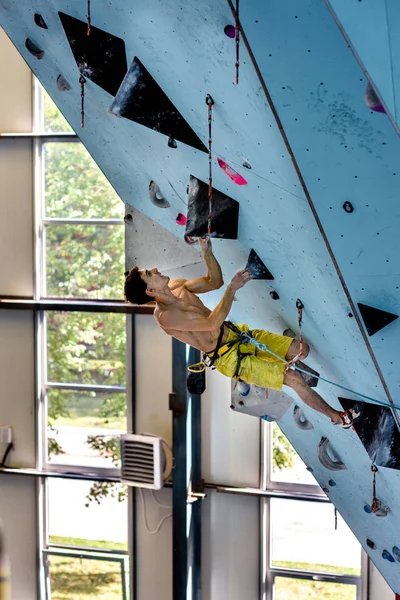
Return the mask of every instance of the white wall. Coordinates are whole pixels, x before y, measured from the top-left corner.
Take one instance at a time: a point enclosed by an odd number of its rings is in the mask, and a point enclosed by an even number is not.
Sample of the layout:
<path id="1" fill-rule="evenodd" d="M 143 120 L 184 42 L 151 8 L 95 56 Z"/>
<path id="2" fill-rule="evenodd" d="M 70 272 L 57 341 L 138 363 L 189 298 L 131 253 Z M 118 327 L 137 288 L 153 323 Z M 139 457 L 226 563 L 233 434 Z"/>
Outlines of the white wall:
<path id="1" fill-rule="evenodd" d="M 33 285 L 32 156 L 32 143 L 25 140 L 0 140 L 0 296 L 32 296 Z M 0 425 L 9 425 L 13 428 L 15 448 L 9 456 L 7 464 L 12 466 L 35 467 L 34 353 L 33 318 L 32 312 L 10 311 L 0 311 Z M 11 564 L 12 600 L 37 600 L 36 588 L 36 501 L 35 480 L 26 477 L 7 475 L 0 478 L 0 516 L 4 523 L 5 537 Z M 31 91 L 32 87 L 31 72 L 0 28 L 0 133 L 30 131 L 32 127 Z M 5 446 L 0 444 L 0 454 L 4 452 Z"/>

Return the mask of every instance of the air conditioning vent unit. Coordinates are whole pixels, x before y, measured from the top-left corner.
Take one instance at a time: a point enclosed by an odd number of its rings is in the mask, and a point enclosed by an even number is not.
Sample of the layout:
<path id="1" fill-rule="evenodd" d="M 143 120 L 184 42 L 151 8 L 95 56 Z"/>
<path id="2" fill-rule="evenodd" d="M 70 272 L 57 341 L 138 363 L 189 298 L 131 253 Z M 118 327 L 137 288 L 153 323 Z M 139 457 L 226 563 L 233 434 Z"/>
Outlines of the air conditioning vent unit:
<path id="1" fill-rule="evenodd" d="M 121 456 L 121 482 L 127 485 L 143 488 L 156 489 L 161 489 L 163 486 L 163 477 L 166 459 L 162 444 L 163 440 L 159 437 L 140 434 L 125 434 L 120 436 Z"/>

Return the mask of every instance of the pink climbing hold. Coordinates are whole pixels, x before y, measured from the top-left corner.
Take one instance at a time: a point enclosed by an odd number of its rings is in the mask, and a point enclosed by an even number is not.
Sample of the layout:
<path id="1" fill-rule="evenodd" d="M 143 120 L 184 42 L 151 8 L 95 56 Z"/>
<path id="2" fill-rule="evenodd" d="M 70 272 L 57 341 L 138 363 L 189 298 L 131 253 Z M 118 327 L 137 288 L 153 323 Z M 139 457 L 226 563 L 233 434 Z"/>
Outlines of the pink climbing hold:
<path id="1" fill-rule="evenodd" d="M 178 225 L 185 226 L 187 221 L 187 220 L 186 216 L 179 212 L 176 218 L 176 222 Z"/>
<path id="2" fill-rule="evenodd" d="M 365 94 L 365 101 L 367 106 L 373 111 L 381 113 L 386 113 L 384 106 L 383 106 L 379 97 L 369 81 L 367 87 Z"/>
<path id="3" fill-rule="evenodd" d="M 237 172 L 224 161 L 218 157 L 217 156 L 217 160 L 220 167 L 236 184 L 241 185 L 246 185 L 247 181 Z"/>

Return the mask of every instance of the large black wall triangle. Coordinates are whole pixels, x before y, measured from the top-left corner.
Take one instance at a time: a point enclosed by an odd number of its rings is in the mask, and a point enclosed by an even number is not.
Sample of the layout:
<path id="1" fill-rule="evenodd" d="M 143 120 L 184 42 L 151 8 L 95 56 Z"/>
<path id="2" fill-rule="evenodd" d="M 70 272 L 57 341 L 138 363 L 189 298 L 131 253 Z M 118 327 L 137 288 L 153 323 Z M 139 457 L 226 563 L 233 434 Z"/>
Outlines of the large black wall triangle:
<path id="1" fill-rule="evenodd" d="M 208 214 L 209 210 L 208 201 L 208 185 L 190 174 L 188 197 L 188 206 L 185 236 L 194 236 L 198 237 L 206 235 L 208 230 Z M 238 222 L 239 212 L 239 203 L 230 197 L 213 188 L 212 191 L 212 234 L 214 237 L 230 239 L 237 239 Z"/>
<path id="2" fill-rule="evenodd" d="M 362 414 L 356 419 L 353 426 L 356 432 L 368 453 L 372 461 L 379 466 L 400 470 L 400 454 L 398 450 L 400 446 L 400 434 L 391 410 L 388 408 L 365 402 L 358 402 L 340 397 L 338 398 L 345 410 L 353 408 Z"/>
<path id="3" fill-rule="evenodd" d="M 109 112 L 117 116 L 126 118 L 166 135 L 207 153 L 206 147 L 148 71 L 136 56 L 133 61 L 110 108 Z"/>
<path id="4" fill-rule="evenodd" d="M 122 39 L 100 29 L 92 26 L 89 37 L 87 33 L 87 23 L 59 11 L 59 16 L 79 70 L 82 75 L 115 97 L 128 69 L 126 57 L 125 44 Z"/>
<path id="5" fill-rule="evenodd" d="M 358 302 L 358 306 L 369 336 L 371 336 L 385 327 L 398 318 L 398 316 L 364 304 Z"/>
<path id="6" fill-rule="evenodd" d="M 257 254 L 252 248 L 251 250 L 247 262 L 246 268 L 251 272 L 253 279 L 268 280 L 273 280 L 274 277 Z"/>

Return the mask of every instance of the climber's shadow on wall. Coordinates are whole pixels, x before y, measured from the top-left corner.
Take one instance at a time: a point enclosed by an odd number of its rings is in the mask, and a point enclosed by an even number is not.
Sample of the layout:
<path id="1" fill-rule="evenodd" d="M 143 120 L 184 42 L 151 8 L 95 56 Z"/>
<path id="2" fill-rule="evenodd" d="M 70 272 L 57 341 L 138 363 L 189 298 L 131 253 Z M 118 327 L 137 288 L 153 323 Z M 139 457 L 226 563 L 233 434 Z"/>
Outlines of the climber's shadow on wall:
<path id="1" fill-rule="evenodd" d="M 378 466 L 396 469 L 400 469 L 400 433 L 392 413 L 390 409 L 372 404 L 364 403 L 358 403 L 354 401 L 343 398 L 338 398 L 345 409 L 354 408 L 361 411 L 361 415 L 356 421 L 353 427 L 360 438 L 370 457 L 373 463 Z"/>

